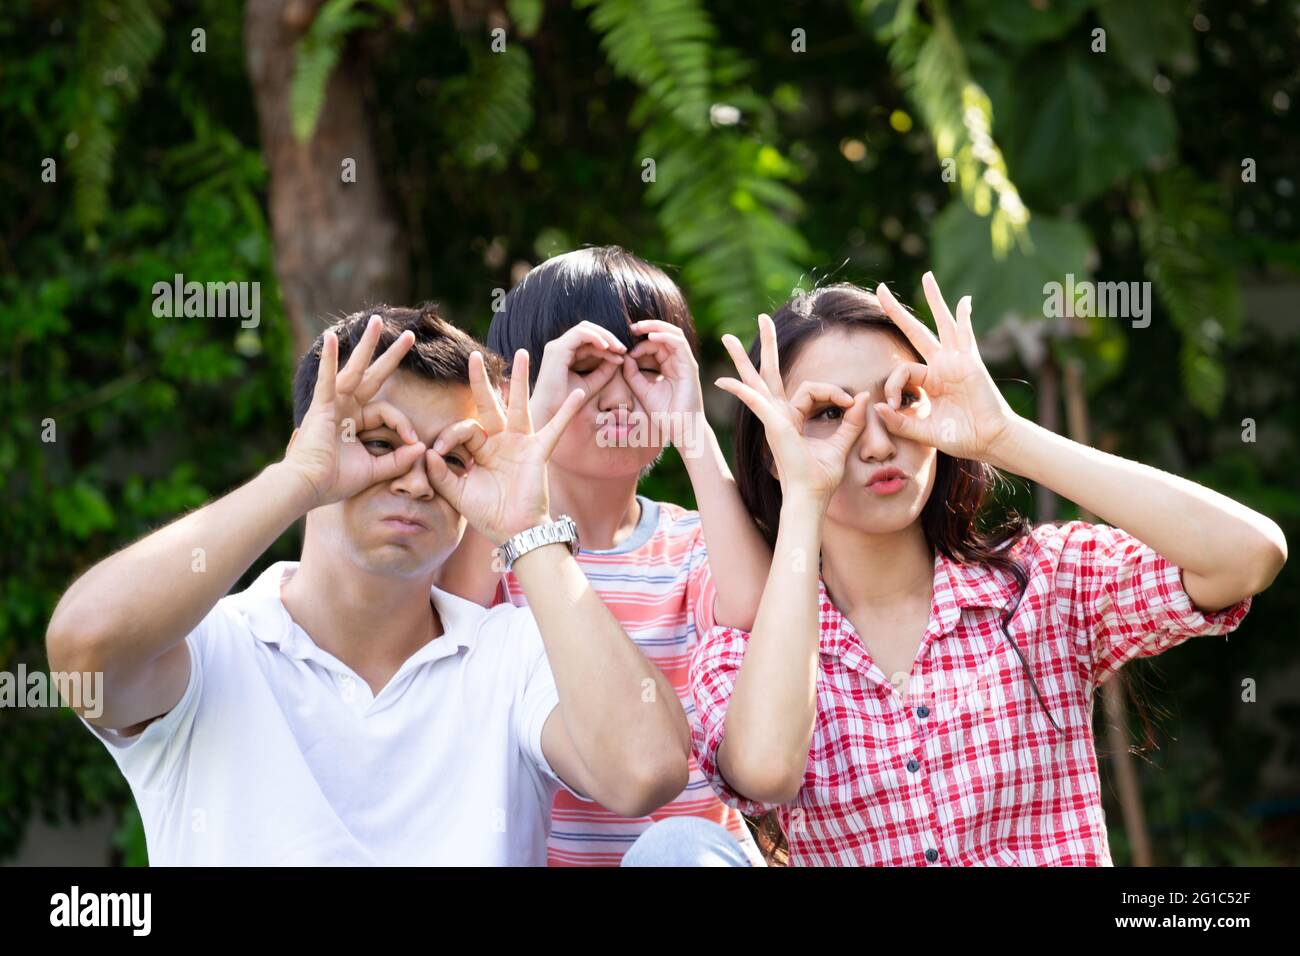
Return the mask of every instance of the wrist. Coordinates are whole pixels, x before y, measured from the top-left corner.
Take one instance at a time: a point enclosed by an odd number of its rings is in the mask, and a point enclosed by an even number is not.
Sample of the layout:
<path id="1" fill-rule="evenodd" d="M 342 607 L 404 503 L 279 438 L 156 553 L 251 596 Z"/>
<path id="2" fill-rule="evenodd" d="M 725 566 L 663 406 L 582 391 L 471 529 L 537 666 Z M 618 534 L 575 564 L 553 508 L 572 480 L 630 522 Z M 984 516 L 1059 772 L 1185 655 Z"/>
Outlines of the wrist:
<path id="1" fill-rule="evenodd" d="M 805 485 L 796 485 L 788 491 L 783 490 L 780 517 L 782 525 L 788 521 L 813 520 L 819 525 L 828 508 L 831 493 Z"/>
<path id="2" fill-rule="evenodd" d="M 283 460 L 265 467 L 256 480 L 267 487 L 269 493 L 277 498 L 285 500 L 293 511 L 295 520 L 319 505 L 320 494 L 316 486 L 305 473 Z"/>
<path id="3" fill-rule="evenodd" d="M 576 523 L 566 515 L 561 515 L 558 520 L 549 520 L 531 527 L 508 539 L 496 550 L 505 570 L 511 570 L 522 558 L 536 550 L 549 547 L 554 544 L 564 544 L 570 554 L 576 554 L 578 549 L 578 537 Z"/>
<path id="4" fill-rule="evenodd" d="M 554 566 L 554 563 L 572 559 L 572 554 L 567 544 L 563 542 L 554 542 L 536 547 L 519 556 L 511 565 L 511 569 L 519 580 L 520 584 L 524 585 L 531 572 Z"/>
<path id="5" fill-rule="evenodd" d="M 490 533 L 484 533 L 494 546 L 499 547 L 516 535 L 535 527 L 550 522 L 552 518 L 547 507 L 529 511 L 499 528 L 491 529 Z"/>
<path id="6" fill-rule="evenodd" d="M 1015 463 L 1022 459 L 1022 450 L 1026 442 L 1032 439 L 1032 433 L 1038 426 L 1034 423 L 1014 413 L 1009 413 L 1006 423 L 990 442 L 981 456 L 981 460 L 1001 470 L 1018 473 Z"/>
<path id="7" fill-rule="evenodd" d="M 680 425 L 672 437 L 673 444 L 677 448 L 687 472 L 691 474 L 707 469 L 716 470 L 721 449 L 716 436 L 703 411 L 699 410 L 683 413 L 680 419 Z"/>

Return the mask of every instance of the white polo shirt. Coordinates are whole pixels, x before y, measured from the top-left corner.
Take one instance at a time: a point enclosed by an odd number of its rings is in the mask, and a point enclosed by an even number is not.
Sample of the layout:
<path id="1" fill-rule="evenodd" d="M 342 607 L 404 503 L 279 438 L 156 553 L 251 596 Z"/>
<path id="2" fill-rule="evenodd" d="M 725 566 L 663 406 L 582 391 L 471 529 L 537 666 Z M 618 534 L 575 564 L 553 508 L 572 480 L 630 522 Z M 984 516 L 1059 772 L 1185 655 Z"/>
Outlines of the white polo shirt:
<path id="1" fill-rule="evenodd" d="M 132 738 L 86 724 L 104 741 L 131 786 L 143 819 L 150 861 L 155 865 L 545 865 L 551 805 L 560 781 L 542 754 L 541 731 L 558 698 L 536 622 L 529 611 L 504 604 L 489 610 L 435 588 L 431 593 L 445 632 L 409 657 L 377 696 L 349 667 L 321 648 L 293 621 L 280 599 L 280 583 L 298 564 L 284 561 L 268 568 L 247 590 L 224 597 L 187 638 L 191 661 L 190 681 L 177 707 Z"/>

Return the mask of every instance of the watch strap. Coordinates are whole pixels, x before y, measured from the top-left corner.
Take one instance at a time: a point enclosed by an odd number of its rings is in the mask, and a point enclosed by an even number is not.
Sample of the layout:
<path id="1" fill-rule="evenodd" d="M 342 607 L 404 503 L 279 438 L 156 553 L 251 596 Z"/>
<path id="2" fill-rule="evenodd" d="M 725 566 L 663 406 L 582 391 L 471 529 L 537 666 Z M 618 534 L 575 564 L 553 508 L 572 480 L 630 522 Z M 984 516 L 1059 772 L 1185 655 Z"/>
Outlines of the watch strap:
<path id="1" fill-rule="evenodd" d="M 501 545 L 499 552 L 504 565 L 504 570 L 509 570 L 518 559 L 528 552 L 549 544 L 566 543 L 569 547 L 571 553 L 576 555 L 578 551 L 578 538 L 576 524 L 568 515 L 561 515 L 557 519 L 545 522 L 527 529 L 513 536 Z"/>

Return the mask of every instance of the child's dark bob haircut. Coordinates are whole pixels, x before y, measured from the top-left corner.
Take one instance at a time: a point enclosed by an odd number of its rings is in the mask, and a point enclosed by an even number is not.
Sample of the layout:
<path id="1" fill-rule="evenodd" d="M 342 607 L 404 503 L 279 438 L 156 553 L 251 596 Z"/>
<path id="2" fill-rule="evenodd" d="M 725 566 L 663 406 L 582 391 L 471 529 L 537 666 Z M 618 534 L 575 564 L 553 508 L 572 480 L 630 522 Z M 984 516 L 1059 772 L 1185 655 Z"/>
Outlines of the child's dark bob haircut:
<path id="1" fill-rule="evenodd" d="M 662 270 L 616 245 L 585 248 L 556 256 L 532 269 L 505 297 L 503 309 L 492 320 L 485 344 L 509 363 L 515 351 L 522 347 L 530 354 L 530 385 L 535 384 L 546 344 L 581 322 L 587 320 L 614 333 L 629 349 L 635 344 L 629 325 L 636 321 L 661 320 L 681 329 L 698 357 L 698 343 L 693 319 L 680 289 Z"/>

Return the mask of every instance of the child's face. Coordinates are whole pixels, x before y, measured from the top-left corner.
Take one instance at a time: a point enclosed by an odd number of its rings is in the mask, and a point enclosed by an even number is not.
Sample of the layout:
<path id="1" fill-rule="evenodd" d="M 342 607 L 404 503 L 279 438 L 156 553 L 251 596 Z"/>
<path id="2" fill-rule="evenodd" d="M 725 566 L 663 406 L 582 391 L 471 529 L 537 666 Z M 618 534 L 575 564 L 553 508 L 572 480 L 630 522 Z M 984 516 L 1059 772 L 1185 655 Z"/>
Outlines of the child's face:
<path id="1" fill-rule="evenodd" d="M 933 487 L 937 457 L 935 448 L 890 434 L 871 405 L 885 399 L 882 385 L 895 366 L 919 359 L 891 333 L 866 329 L 833 331 L 808 343 L 784 376 L 786 395 L 793 395 L 803 381 L 824 382 L 840 386 L 851 395 L 869 391 L 866 427 L 849 452 L 842 481 L 832 497 L 827 513 L 828 520 L 868 534 L 886 534 L 901 530 L 918 519 Z M 843 412 L 836 406 L 816 407 L 804 424 L 805 435 L 828 438 L 838 426 Z M 887 467 L 902 474 L 885 481 Z M 904 396 L 904 408 L 911 402 Z"/>
<path id="2" fill-rule="evenodd" d="M 584 388 L 589 397 L 561 438 L 551 458 L 552 464 L 583 478 L 603 479 L 635 476 L 656 460 L 662 451 L 668 436 L 660 432 L 633 393 L 620 367 L 610 376 L 600 374 L 604 359 L 592 349 L 578 350 L 569 369 L 568 389 Z M 635 360 L 642 373 L 653 382 L 661 374 L 653 356 L 640 355 Z"/>

